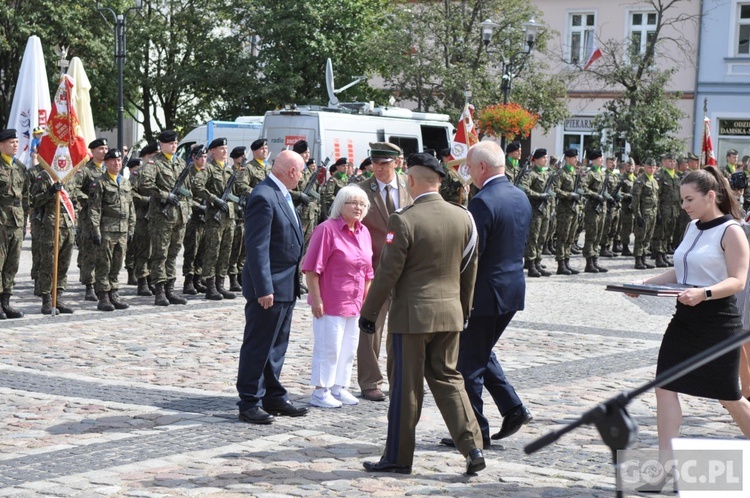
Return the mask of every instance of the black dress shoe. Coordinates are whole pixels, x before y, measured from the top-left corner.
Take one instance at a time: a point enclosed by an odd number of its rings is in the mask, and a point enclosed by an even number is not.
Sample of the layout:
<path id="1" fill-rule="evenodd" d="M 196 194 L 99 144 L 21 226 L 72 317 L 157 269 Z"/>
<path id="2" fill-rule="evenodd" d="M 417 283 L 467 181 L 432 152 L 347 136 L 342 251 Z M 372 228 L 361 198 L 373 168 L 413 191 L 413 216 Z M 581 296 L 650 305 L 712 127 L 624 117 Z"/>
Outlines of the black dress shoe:
<path id="1" fill-rule="evenodd" d="M 368 472 L 385 472 L 403 474 L 411 474 L 412 470 L 412 466 L 403 466 L 394 464 L 383 459 L 379 460 L 381 461 L 375 462 L 364 462 L 363 465 L 364 469 Z"/>
<path id="2" fill-rule="evenodd" d="M 533 419 L 533 415 L 531 413 L 526 407 L 522 405 L 506 415 L 503 419 L 501 430 L 490 438 L 496 440 L 506 438 L 516 433 L 524 425 L 528 423 Z"/>
<path id="3" fill-rule="evenodd" d="M 310 409 L 306 406 L 296 406 L 291 401 L 287 400 L 281 404 L 270 406 L 264 406 L 264 410 L 275 416 L 287 416 L 294 417 L 303 416 L 307 414 Z"/>
<path id="4" fill-rule="evenodd" d="M 274 420 L 273 416 L 260 407 L 252 407 L 239 413 L 239 420 L 245 422 L 256 424 L 270 424 Z"/>
<path id="5" fill-rule="evenodd" d="M 466 474 L 472 475 L 486 468 L 486 464 L 483 455 L 482 450 L 476 448 L 472 450 L 466 458 Z"/>
<path id="6" fill-rule="evenodd" d="M 455 447 L 455 444 L 452 438 L 443 438 L 440 440 L 440 444 L 446 446 L 451 447 Z M 491 443 L 490 439 L 484 439 L 483 437 L 483 450 L 487 450 L 491 448 Z"/>

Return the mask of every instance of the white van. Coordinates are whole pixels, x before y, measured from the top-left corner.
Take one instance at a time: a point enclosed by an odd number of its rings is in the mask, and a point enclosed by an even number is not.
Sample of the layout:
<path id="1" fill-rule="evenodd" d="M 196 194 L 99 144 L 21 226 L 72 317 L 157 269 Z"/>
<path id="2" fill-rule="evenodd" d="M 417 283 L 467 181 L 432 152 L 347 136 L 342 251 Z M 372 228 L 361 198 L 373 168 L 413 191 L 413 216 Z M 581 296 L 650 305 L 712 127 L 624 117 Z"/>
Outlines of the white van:
<path id="1" fill-rule="evenodd" d="M 245 146 L 249 148 L 252 142 L 260 138 L 263 125 L 263 116 L 242 116 L 233 121 L 218 121 L 212 120 L 195 128 L 191 131 L 180 141 L 177 152 L 178 156 L 186 160 L 192 146 L 196 144 L 202 144 L 207 146 L 214 139 L 220 137 L 226 137 L 228 142 L 229 151 L 238 146 Z"/>

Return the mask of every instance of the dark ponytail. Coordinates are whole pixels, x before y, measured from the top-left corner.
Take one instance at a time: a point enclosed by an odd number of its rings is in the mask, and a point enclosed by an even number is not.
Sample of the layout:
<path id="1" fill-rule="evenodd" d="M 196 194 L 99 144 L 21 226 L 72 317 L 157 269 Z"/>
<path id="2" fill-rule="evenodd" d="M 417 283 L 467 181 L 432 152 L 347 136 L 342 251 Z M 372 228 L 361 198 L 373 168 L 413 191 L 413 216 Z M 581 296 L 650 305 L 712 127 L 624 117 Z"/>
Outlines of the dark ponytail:
<path id="1" fill-rule="evenodd" d="M 717 203 L 721 212 L 725 214 L 730 214 L 735 220 L 739 220 L 741 216 L 739 205 L 736 199 L 732 193 L 727 179 L 713 166 L 708 166 L 703 169 L 691 171 L 684 176 L 680 183 L 681 185 L 690 184 L 694 186 L 696 190 L 700 192 L 704 195 L 713 190 L 716 195 Z"/>

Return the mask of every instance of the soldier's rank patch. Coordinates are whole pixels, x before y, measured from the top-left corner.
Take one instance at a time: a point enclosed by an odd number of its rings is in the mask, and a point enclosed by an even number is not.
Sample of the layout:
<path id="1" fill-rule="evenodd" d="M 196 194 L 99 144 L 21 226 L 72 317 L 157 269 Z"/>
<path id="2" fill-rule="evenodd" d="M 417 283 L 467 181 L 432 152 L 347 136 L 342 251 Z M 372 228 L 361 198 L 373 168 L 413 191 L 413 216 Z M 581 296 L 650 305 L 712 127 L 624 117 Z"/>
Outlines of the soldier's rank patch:
<path id="1" fill-rule="evenodd" d="M 391 231 L 388 231 L 386 235 L 386 244 L 390 244 L 389 245 L 393 243 L 395 238 L 395 233 Z"/>
<path id="2" fill-rule="evenodd" d="M 373 192 L 377 191 L 378 187 L 376 183 L 372 183 L 370 187 Z"/>
<path id="3" fill-rule="evenodd" d="M 400 185 L 402 188 L 406 188 L 406 185 L 404 180 L 403 179 L 400 181 Z"/>

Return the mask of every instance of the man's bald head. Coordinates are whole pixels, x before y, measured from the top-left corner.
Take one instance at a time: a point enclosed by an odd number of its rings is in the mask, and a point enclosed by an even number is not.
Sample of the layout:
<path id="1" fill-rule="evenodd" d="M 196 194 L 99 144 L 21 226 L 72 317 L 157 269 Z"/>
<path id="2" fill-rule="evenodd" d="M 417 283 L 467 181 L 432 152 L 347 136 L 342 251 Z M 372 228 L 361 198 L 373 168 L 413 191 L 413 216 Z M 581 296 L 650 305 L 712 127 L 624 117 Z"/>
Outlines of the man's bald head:
<path id="1" fill-rule="evenodd" d="M 285 150 L 280 153 L 274 162 L 272 169 L 273 175 L 279 179 L 288 189 L 292 189 L 296 187 L 300 178 L 305 165 L 301 155 L 293 151 Z"/>

